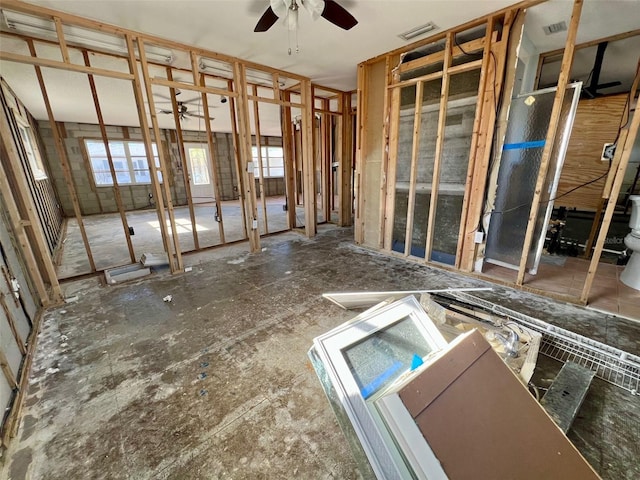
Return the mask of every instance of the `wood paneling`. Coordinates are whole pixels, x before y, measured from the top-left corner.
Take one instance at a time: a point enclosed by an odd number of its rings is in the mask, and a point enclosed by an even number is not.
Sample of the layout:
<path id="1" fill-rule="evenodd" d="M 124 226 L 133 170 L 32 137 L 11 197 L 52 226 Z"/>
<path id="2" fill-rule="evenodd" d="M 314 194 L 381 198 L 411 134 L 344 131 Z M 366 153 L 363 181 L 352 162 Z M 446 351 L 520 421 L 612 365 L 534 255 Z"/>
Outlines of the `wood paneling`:
<path id="1" fill-rule="evenodd" d="M 601 155 L 604 144 L 613 142 L 616 138 L 622 114 L 625 108 L 626 94 L 591 99 L 584 99 L 579 102 L 560 180 L 555 205 L 594 211 L 598 209 L 602 196 L 602 190 L 607 177 L 583 187 L 565 196 L 561 196 L 576 187 L 606 174 L 610 163 L 601 161 Z"/>

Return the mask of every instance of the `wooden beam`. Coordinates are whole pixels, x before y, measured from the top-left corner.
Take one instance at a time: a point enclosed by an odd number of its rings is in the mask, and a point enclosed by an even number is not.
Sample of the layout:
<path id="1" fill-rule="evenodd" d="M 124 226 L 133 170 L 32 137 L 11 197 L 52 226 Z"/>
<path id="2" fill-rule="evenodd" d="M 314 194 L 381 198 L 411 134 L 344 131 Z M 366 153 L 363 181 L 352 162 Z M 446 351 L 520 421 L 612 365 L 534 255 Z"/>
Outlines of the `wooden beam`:
<path id="1" fill-rule="evenodd" d="M 260 199 L 263 215 L 264 231 L 265 235 L 269 233 L 268 224 L 266 198 L 266 194 L 264 184 L 264 176 L 262 152 L 262 140 L 260 128 L 259 111 L 258 101 L 249 99 L 253 103 L 254 125 L 255 145 L 257 149 L 257 153 L 259 172 L 259 187 Z M 255 97 L 257 97 L 257 87 L 255 85 L 251 88 Z"/>
<path id="2" fill-rule="evenodd" d="M 280 73 L 291 80 L 304 80 L 306 77 L 249 61 L 244 61 L 239 58 L 214 52 L 206 49 L 196 48 L 189 45 L 159 37 L 138 32 L 120 27 L 55 10 L 27 3 L 17 0 L 3 0 L 3 8 L 10 10 L 51 19 L 58 17 L 65 25 L 75 25 L 89 29 L 104 32 L 121 37 L 129 36 L 139 38 L 143 41 L 160 47 L 187 52 L 191 50 L 200 56 L 233 64 L 240 61 L 244 66 L 269 74 Z"/>
<path id="3" fill-rule="evenodd" d="M 257 201 L 256 196 L 254 175 L 253 171 L 249 171 L 248 165 L 252 160 L 251 143 L 251 132 L 249 122 L 249 102 L 247 93 L 246 74 L 244 65 L 238 62 L 233 64 L 234 74 L 234 86 L 239 93 L 237 98 L 238 104 L 239 136 L 239 147 L 241 167 L 244 188 L 245 200 L 245 206 L 247 214 L 247 228 L 249 239 L 251 252 L 256 252 L 260 251 L 260 238 L 258 225 Z"/>
<path id="4" fill-rule="evenodd" d="M 445 38 L 448 33 L 460 33 L 479 26 L 486 22 L 490 16 L 494 16 L 497 18 L 502 15 L 515 12 L 519 10 L 523 10 L 545 2 L 546 0 L 524 0 L 517 3 L 505 7 L 492 13 L 477 18 L 448 30 L 441 32 L 404 46 L 371 58 L 361 63 L 368 64 L 376 63 L 388 55 L 399 55 L 430 44 Z"/>
<path id="5" fill-rule="evenodd" d="M 399 71 L 402 73 L 430 65 L 434 63 L 445 61 L 445 50 L 444 50 L 404 63 L 400 64 Z M 467 42 L 459 46 L 454 46 L 452 52 L 452 58 L 456 58 L 471 52 L 476 52 L 484 49 L 487 42 L 486 36 Z"/>
<path id="6" fill-rule="evenodd" d="M 320 123 L 320 155 L 319 159 L 321 163 L 321 182 L 322 186 L 321 190 L 322 210 L 325 223 L 331 221 L 331 206 L 330 197 L 332 196 L 331 187 L 331 131 L 329 123 L 332 118 L 325 114 L 321 114 Z M 325 108 L 328 108 L 328 100 L 323 99 L 322 103 Z"/>
<path id="7" fill-rule="evenodd" d="M 508 47 L 515 15 L 507 14 L 503 23 L 503 31 L 502 40 L 491 44 L 490 48 L 491 54 L 484 57 L 483 61 L 487 62 L 486 69 L 487 81 L 482 104 L 478 103 L 481 117 L 477 143 L 475 149 L 471 154 L 474 158 L 474 168 L 469 195 L 464 241 L 460 263 L 460 269 L 468 272 L 472 271 L 476 253 L 475 234 L 483 217 L 484 199 L 490 163 L 492 156 L 493 138 L 496 127 L 496 118 L 498 113 L 496 107 L 503 89 L 502 79 L 504 75 Z"/>
<path id="8" fill-rule="evenodd" d="M 356 108 L 357 116 L 356 149 L 354 180 L 355 208 L 354 225 L 354 240 L 356 244 L 362 244 L 364 241 L 364 196 L 361 190 L 363 183 L 363 163 L 364 161 L 363 148 L 367 143 L 365 126 L 367 121 L 366 114 L 368 106 L 366 97 L 368 80 L 368 66 L 364 64 L 358 65 L 357 84 L 357 104 Z"/>
<path id="9" fill-rule="evenodd" d="M 9 364 L 4 352 L 0 349 L 0 368 L 4 373 L 6 379 L 12 389 L 17 389 L 19 385 L 18 384 L 16 377 Z"/>
<path id="10" fill-rule="evenodd" d="M 267 103 L 284 106 L 291 107 L 301 108 L 304 106 L 300 103 L 288 102 L 281 101 L 277 99 L 259 96 L 255 94 L 251 95 L 248 95 L 248 100 L 253 101 L 257 101 Z M 253 85 L 254 87 L 257 85 Z"/>
<path id="11" fill-rule="evenodd" d="M 156 168 L 153 156 L 153 151 L 150 147 L 147 152 L 152 175 L 152 184 L 157 187 L 157 191 L 160 197 L 156 199 L 157 204 L 164 210 L 162 195 L 161 187 L 164 192 L 167 212 L 169 217 L 171 232 L 171 237 L 175 254 L 175 261 L 170 261 L 171 272 L 176 273 L 185 271 L 179 241 L 179 236 L 176 225 L 172 198 L 169 185 L 171 174 L 162 144 L 161 135 L 158 123 L 156 111 L 153 98 L 153 92 L 146 56 L 144 41 L 137 37 L 136 41 L 138 49 L 146 94 L 150 112 L 151 124 L 157 146 L 158 157 L 160 165 L 159 169 Z M 157 176 L 157 171 L 160 171 L 162 175 L 162 184 L 158 186 L 159 180 Z"/>
<path id="12" fill-rule="evenodd" d="M 4 293 L 0 292 L 0 305 L 5 314 L 7 321 L 13 337 L 22 355 L 26 355 L 26 350 L 25 343 L 17 329 L 14 317 L 8 307 L 5 299 L 6 297 Z"/>
<path id="13" fill-rule="evenodd" d="M 295 176 L 295 155 L 293 147 L 295 141 L 291 111 L 291 107 L 283 107 L 283 113 L 281 117 L 284 161 L 285 167 L 285 185 L 287 212 L 287 220 L 289 229 L 296 228 L 296 203 Z M 285 100 L 289 100 L 291 94 L 289 91 L 282 91 Z"/>
<path id="14" fill-rule="evenodd" d="M 467 228 L 467 222 L 468 210 L 476 207 L 469 202 L 481 202 L 482 198 L 471 198 L 471 189 L 476 162 L 476 151 L 480 137 L 480 130 L 482 115 L 482 107 L 484 100 L 488 79 L 487 71 L 491 53 L 491 45 L 494 41 L 488 41 L 484 43 L 483 58 L 483 63 L 481 68 L 478 88 L 475 117 L 474 120 L 465 186 L 462 207 L 462 214 L 460 223 L 457 248 L 456 253 L 455 267 L 460 270 L 462 263 L 462 253 L 466 238 L 465 232 Z M 487 36 L 493 31 L 494 27 L 495 17 L 490 17 L 487 24 L 486 31 Z M 465 270 L 472 270 L 467 265 Z M 473 247 L 475 251 L 475 241 Z"/>
<path id="15" fill-rule="evenodd" d="M 56 29 L 57 37 L 60 49 L 64 63 L 70 63 L 69 53 L 64 35 L 63 25 L 59 17 L 54 17 L 54 21 Z"/>
<path id="16" fill-rule="evenodd" d="M 516 283 L 519 285 L 523 284 L 529 251 L 532 245 L 541 198 L 555 139 L 559 124 L 561 111 L 568 83 L 575 50 L 575 43 L 583 4 L 583 0 L 574 0 L 573 10 L 567 36 L 564 53 L 548 129 L 541 159 L 539 171 L 527 225 Z"/>
<path id="17" fill-rule="evenodd" d="M 27 270 L 36 290 L 41 303 L 46 307 L 61 302 L 63 297 L 57 278 L 54 265 L 50 256 L 45 236 L 37 221 L 33 200 L 29 193 L 20 162 L 9 124 L 4 112 L 0 112 L 0 134 L 9 168 L 13 171 L 18 183 L 17 189 L 9 183 L 8 173 L 5 169 L 4 162 L 0 160 L 0 190 L 9 218 L 12 228 L 26 264 Z M 25 229 L 25 224 L 14 195 L 19 198 L 25 207 L 26 219 L 35 239 L 35 245 L 31 244 Z M 43 274 L 53 290 L 50 297 L 44 282 Z M 43 259 L 43 265 L 38 265 L 37 256 Z"/>
<path id="18" fill-rule="evenodd" d="M 211 129 L 211 121 L 209 117 L 209 105 L 208 98 L 206 93 L 201 93 L 203 108 L 204 121 L 207 138 L 207 142 L 209 153 L 213 185 L 214 185 L 214 193 L 216 209 L 216 220 L 218 227 L 220 239 L 222 244 L 226 243 L 225 236 L 221 200 L 221 187 L 217 165 L 217 157 L 213 140 L 213 133 Z M 194 80 L 194 83 L 205 87 L 205 76 L 202 74 L 198 75 L 198 70 L 197 57 L 192 51 L 191 56 L 191 61 Z"/>
<path id="19" fill-rule="evenodd" d="M 383 232 L 383 248 L 390 251 L 392 247 L 396 199 L 397 160 L 398 154 L 401 99 L 401 89 L 394 89 L 390 91 L 390 106 L 386 121 L 390 124 L 388 128 L 388 142 L 385 146 L 385 158 L 387 158 L 387 167 L 386 174 L 383 170 L 383 178 L 381 180 L 384 187 L 385 201 L 382 226 Z M 388 73 L 392 76 L 392 71 Z"/>
<path id="20" fill-rule="evenodd" d="M 633 30 L 590 41 L 575 45 L 575 51 L 580 50 L 586 48 L 592 47 L 604 42 L 612 43 L 613 42 L 640 35 L 640 29 Z M 557 56 L 563 53 L 564 49 L 563 48 L 545 52 L 540 54 L 540 63 L 543 64 L 545 59 L 552 57 Z"/>
<path id="21" fill-rule="evenodd" d="M 243 234 L 245 239 L 248 238 L 246 205 L 245 198 L 245 193 L 242 170 L 242 164 L 240 154 L 240 148 L 238 134 L 238 127 L 236 115 L 236 101 L 234 97 L 230 97 L 228 102 L 229 106 L 232 131 L 232 141 L 234 152 L 234 156 L 236 171 L 237 188 L 240 202 L 243 225 Z M 233 91 L 233 81 L 228 79 L 228 89 Z"/>
<path id="22" fill-rule="evenodd" d="M 74 212 L 79 228 L 89 263 L 91 271 L 95 272 L 96 268 L 86 232 L 78 199 L 74 184 L 72 172 L 68 160 L 65 147 L 52 110 L 46 87 L 40 66 L 34 65 L 35 71 L 41 91 L 47 114 L 54 138 L 54 143 L 65 181 L 71 200 Z M 37 54 L 33 42 L 29 41 L 28 44 L 31 55 L 35 58 Z"/>
<path id="23" fill-rule="evenodd" d="M 156 208 L 163 245 L 164 249 L 167 254 L 171 272 L 177 271 L 167 229 L 162 193 L 158 184 L 157 171 L 153 154 L 152 143 L 146 112 L 144 109 L 145 102 L 142 90 L 143 86 L 139 74 L 137 62 L 135 55 L 135 50 L 132 37 L 127 34 L 126 39 L 129 56 L 129 68 L 134 77 L 133 83 L 133 91 L 137 106 L 141 132 L 147 155 L 147 160 L 151 175 L 151 183 L 153 192 L 156 202 Z M 155 115 L 155 107 L 152 92 L 148 92 L 149 106 L 152 115 Z M 147 69 L 143 66 L 143 71 Z"/>
<path id="24" fill-rule="evenodd" d="M 630 125 L 624 128 L 620 136 L 621 140 L 623 137 L 623 132 L 625 140 L 617 147 L 615 156 L 619 156 L 618 166 L 612 188 L 611 194 L 608 200 L 598 237 L 594 249 L 593 254 L 580 298 L 581 302 L 588 303 L 589 295 L 596 274 L 600 258 L 615 209 L 620 189 L 623 183 L 625 174 L 638 133 L 640 126 L 640 109 L 636 108 Z M 636 78 L 640 78 L 640 61 L 636 73 Z M 630 92 L 631 101 L 635 96 L 636 90 Z"/>
<path id="25" fill-rule="evenodd" d="M 65 70 L 80 73 L 90 74 L 125 80 L 132 80 L 132 75 L 116 71 L 95 68 L 71 63 L 67 63 L 34 56 L 27 56 L 4 51 L 0 49 L 0 60 L 32 65 L 38 67 L 45 67 Z M 28 42 L 33 41 L 29 38 Z"/>
<path id="26" fill-rule="evenodd" d="M 170 86 L 170 95 L 175 126 L 176 128 L 176 137 L 178 148 L 182 163 L 183 180 L 186 194 L 188 207 L 192 229 L 192 233 L 194 241 L 194 250 L 200 250 L 197 228 L 197 224 L 193 202 L 190 179 L 190 168 L 189 159 L 186 154 L 183 133 L 181 125 L 178 104 L 176 98 L 176 89 Z M 171 67 L 166 67 L 167 76 L 168 80 L 173 81 L 173 73 Z"/>
<path id="27" fill-rule="evenodd" d="M 132 263 L 136 263 L 136 258 L 129 230 L 128 222 L 122 200 L 120 189 L 118 183 L 105 124 L 93 75 L 89 74 L 87 77 L 89 82 L 90 87 L 98 121 L 102 139 L 105 146 L 107 159 L 113 184 L 113 190 L 116 203 L 120 216 L 130 257 Z M 88 53 L 84 50 L 83 55 L 84 61 L 86 66 L 90 67 L 90 61 Z M 91 177 L 90 171 L 87 171 L 88 176 Z"/>
<path id="28" fill-rule="evenodd" d="M 390 153 L 390 137 L 391 123 L 394 123 L 394 129 L 399 126 L 399 121 L 395 122 L 391 122 L 391 114 L 390 110 L 395 91 L 399 97 L 400 90 L 390 90 L 389 86 L 394 80 L 394 71 L 393 67 L 398 61 L 397 57 L 388 56 L 385 60 L 385 86 L 383 104 L 383 117 L 382 154 L 380 184 L 380 202 L 379 217 L 380 233 L 378 241 L 378 248 L 385 249 L 385 239 L 388 226 L 386 221 L 388 212 L 388 202 L 395 204 L 395 195 L 391 199 L 388 191 L 395 191 L 394 185 L 391 184 L 389 178 L 389 171 L 391 170 L 395 180 L 395 161 L 390 166 L 390 157 L 395 155 Z"/>
<path id="29" fill-rule="evenodd" d="M 442 154 L 444 145 L 447 110 L 447 105 L 449 93 L 450 77 L 449 67 L 451 66 L 452 59 L 453 33 L 447 33 L 446 40 L 445 52 L 438 119 L 437 133 L 434 158 L 432 183 L 426 235 L 425 256 L 425 261 L 430 262 L 431 258 L 432 246 L 435 228 L 435 222 L 439 189 L 441 165 L 442 165 Z"/>
<path id="30" fill-rule="evenodd" d="M 310 238 L 315 236 L 317 232 L 317 210 L 315 172 L 313 143 L 314 131 L 313 96 L 311 82 L 308 80 L 301 81 L 302 101 L 303 106 L 302 111 L 302 124 L 301 128 L 302 140 L 302 153 L 304 184 L 303 188 L 305 213 L 305 235 Z"/>
<path id="31" fill-rule="evenodd" d="M 442 70 L 400 82 L 396 82 L 388 86 L 388 88 L 400 88 L 417 84 L 419 82 L 425 82 L 434 80 L 442 77 L 443 75 Z M 477 60 L 454 66 L 450 66 L 449 70 L 449 74 L 452 75 L 482 68 L 483 60 Z"/>
<path id="32" fill-rule="evenodd" d="M 408 203 L 406 215 L 405 245 L 404 252 L 404 256 L 410 256 L 413 243 L 414 217 L 415 215 L 416 189 L 420 140 L 420 136 L 422 120 L 422 106 L 424 83 L 421 82 L 416 85 L 416 93 L 414 103 L 414 119 L 410 173 L 408 197 Z"/>
<path id="33" fill-rule="evenodd" d="M 340 226 L 351 226 L 353 222 L 353 191 L 352 186 L 353 174 L 353 117 L 351 113 L 351 93 L 343 93 L 340 100 L 341 104 L 342 116 L 340 117 L 341 127 L 341 142 L 340 149 L 341 155 L 338 173 L 339 195 L 339 202 L 338 213 Z"/>
<path id="34" fill-rule="evenodd" d="M 233 97 L 237 96 L 237 93 L 223 89 L 199 84 L 192 85 L 167 79 L 156 77 L 150 77 L 149 81 L 153 85 L 161 86 L 200 93 L 206 93 L 229 96 L 229 97 Z M 196 67 L 191 71 L 193 75 L 199 75 L 196 62 Z M 193 51 L 191 54 L 195 55 Z"/>

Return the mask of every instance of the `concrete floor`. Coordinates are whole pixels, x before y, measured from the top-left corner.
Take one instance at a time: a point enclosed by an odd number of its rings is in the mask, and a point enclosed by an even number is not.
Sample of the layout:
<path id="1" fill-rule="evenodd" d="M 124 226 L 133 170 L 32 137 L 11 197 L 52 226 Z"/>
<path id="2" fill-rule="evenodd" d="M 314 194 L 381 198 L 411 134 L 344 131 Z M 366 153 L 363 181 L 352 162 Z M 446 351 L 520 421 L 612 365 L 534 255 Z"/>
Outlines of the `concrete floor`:
<path id="1" fill-rule="evenodd" d="M 360 478 L 355 462 L 306 355 L 313 338 L 354 316 L 319 297 L 323 292 L 336 291 L 492 286 L 479 280 L 374 253 L 352 245 L 353 231 L 325 226 L 312 241 L 291 232 L 263 239 L 264 253 L 247 254 L 245 243 L 185 256 L 194 271 L 173 277 L 165 270 L 139 281 L 107 288 L 94 278 L 64 284 L 66 296 L 77 295 L 77 301 L 46 312 L 31 375 L 21 427 L 8 452 L 0 478 L 21 479 L 131 478 L 136 479 L 281 479 Z M 604 479 L 640 479 L 640 398 L 596 379 L 569 436 Z M 640 355 L 640 323 L 494 285 L 495 291 L 482 293 L 483 297 Z M 534 378 L 541 386 L 552 377 L 560 365 L 543 360 Z M 161 299 L 170 293 L 174 300 L 168 304 Z"/>

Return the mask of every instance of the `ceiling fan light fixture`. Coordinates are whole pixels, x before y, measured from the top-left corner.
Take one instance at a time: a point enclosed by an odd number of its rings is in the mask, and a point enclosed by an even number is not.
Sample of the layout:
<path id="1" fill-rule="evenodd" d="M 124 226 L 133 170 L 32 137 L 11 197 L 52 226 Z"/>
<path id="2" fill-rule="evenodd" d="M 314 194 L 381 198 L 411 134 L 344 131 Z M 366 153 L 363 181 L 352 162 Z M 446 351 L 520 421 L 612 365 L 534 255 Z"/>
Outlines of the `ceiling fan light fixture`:
<path id="1" fill-rule="evenodd" d="M 405 32 L 398 35 L 402 40 L 409 41 L 415 38 L 425 34 L 433 31 L 439 28 L 432 22 L 428 22 L 428 23 L 415 27 Z"/>

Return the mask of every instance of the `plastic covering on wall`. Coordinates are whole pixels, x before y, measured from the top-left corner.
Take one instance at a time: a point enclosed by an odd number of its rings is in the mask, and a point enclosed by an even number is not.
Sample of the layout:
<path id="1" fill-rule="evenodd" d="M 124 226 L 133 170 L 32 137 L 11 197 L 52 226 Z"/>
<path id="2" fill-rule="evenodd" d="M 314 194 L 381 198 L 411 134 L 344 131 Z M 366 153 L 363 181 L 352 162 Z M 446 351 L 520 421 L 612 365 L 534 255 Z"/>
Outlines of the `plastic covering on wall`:
<path id="1" fill-rule="evenodd" d="M 515 269 L 520 265 L 529 216 L 539 172 L 556 89 L 551 88 L 518 96 L 512 100 L 509 115 L 509 121 L 503 146 L 498 174 L 496 199 L 487 234 L 486 261 Z M 561 111 L 558 128 L 541 197 L 534 235 L 526 265 L 528 273 L 536 274 L 546 234 L 546 227 L 553 209 L 553 203 L 574 119 L 582 83 L 575 83 L 567 87 Z"/>

